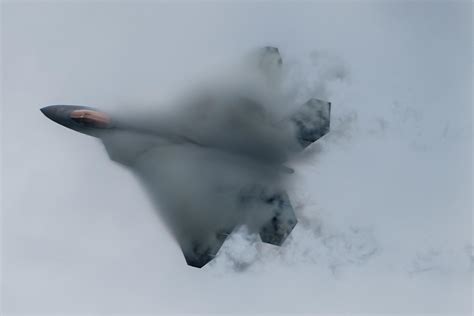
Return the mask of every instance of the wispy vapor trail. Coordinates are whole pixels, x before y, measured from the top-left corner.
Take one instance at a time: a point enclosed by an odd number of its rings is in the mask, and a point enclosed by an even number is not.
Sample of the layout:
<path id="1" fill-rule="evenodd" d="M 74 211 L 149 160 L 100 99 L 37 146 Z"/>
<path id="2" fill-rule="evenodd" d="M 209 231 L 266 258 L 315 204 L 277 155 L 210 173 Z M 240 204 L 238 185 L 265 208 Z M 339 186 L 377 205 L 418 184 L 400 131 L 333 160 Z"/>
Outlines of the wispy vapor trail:
<path id="1" fill-rule="evenodd" d="M 215 3 L 128 2 L 12 3 L 2 4 L 2 177 L 2 257 L 1 312 L 5 314 L 188 314 L 203 313 L 266 314 L 401 313 L 469 314 L 472 307 L 472 103 L 471 96 L 472 30 L 471 4 L 464 2 L 249 2 Z M 188 86 L 206 86 L 195 73 L 215 74 L 213 65 L 225 74 L 236 74 L 232 88 L 254 95 L 264 90 L 253 79 L 241 80 L 246 74 L 243 67 L 227 71 L 227 56 L 238 56 L 260 44 L 279 46 L 285 67 L 281 77 L 266 86 L 282 85 L 279 100 L 293 100 L 272 108 L 276 116 L 283 116 L 312 96 L 331 101 L 331 131 L 289 165 L 296 170 L 286 183 L 299 222 L 281 248 L 261 243 L 258 236 L 244 227 L 231 236 L 215 260 L 201 270 L 186 266 L 177 245 L 131 173 L 110 162 L 100 142 L 49 123 L 37 109 L 48 104 L 84 104 L 130 118 L 133 111 L 155 109 L 164 118 L 195 92 L 183 95 Z M 193 130 L 194 121 L 181 115 L 183 123 L 179 128 Z M 208 79 L 229 88 L 232 78 Z M 156 117 L 146 117 L 153 128 Z"/>
<path id="2" fill-rule="evenodd" d="M 454 236 L 448 240 L 434 235 L 425 235 L 427 226 L 432 231 L 444 231 L 445 221 L 436 219 L 450 206 L 443 202 L 447 196 L 455 195 L 459 187 L 445 187 L 443 183 L 456 181 L 461 170 L 448 171 L 446 162 L 451 161 L 464 146 L 458 142 L 450 143 L 443 140 L 447 135 L 445 124 L 439 124 L 437 128 L 431 128 L 432 122 L 417 109 L 394 102 L 386 117 L 374 116 L 363 108 L 355 109 L 348 104 L 333 104 L 334 109 L 340 106 L 344 109 L 335 114 L 331 131 L 320 143 L 315 144 L 295 162 L 296 172 L 291 198 L 300 220 L 293 234 L 281 249 L 259 244 L 257 236 L 246 237 L 247 231 L 237 232 L 222 249 L 218 258 L 212 266 L 217 270 L 227 267 L 239 272 L 259 270 L 267 264 L 279 262 L 283 265 L 296 266 L 315 266 L 338 275 L 354 267 L 365 271 L 386 269 L 388 263 L 402 277 L 406 278 L 422 274 L 468 274 L 471 268 L 471 243 L 468 235 Z M 294 63 L 298 68 L 286 71 L 293 76 L 284 78 L 293 98 L 303 98 L 312 93 L 340 99 L 340 95 L 351 93 L 348 68 L 341 60 L 326 53 L 322 55 L 315 53 L 310 55 L 308 65 L 313 58 L 321 58 L 313 63 L 319 67 L 300 67 L 304 60 Z M 428 198 L 423 192 L 429 192 L 444 187 L 444 195 L 428 197 L 434 202 L 426 203 Z M 320 180 L 310 190 L 315 193 L 309 197 L 305 192 L 312 182 L 312 176 Z M 469 209 L 460 209 L 457 216 L 469 217 Z M 411 193 L 399 187 L 393 187 L 397 183 L 415 189 Z M 390 223 L 391 218 L 406 221 L 406 225 L 397 226 L 396 222 Z M 417 182 L 410 181 L 413 172 L 420 174 Z M 402 247 L 395 249 L 392 238 L 396 238 Z M 330 94 L 330 86 L 336 83 L 339 89 Z M 426 177 L 433 178 L 434 182 L 425 183 Z M 291 78 L 302 78 L 295 84 Z M 427 131 L 440 137 L 434 139 Z M 365 120 L 358 120 L 361 115 Z"/>

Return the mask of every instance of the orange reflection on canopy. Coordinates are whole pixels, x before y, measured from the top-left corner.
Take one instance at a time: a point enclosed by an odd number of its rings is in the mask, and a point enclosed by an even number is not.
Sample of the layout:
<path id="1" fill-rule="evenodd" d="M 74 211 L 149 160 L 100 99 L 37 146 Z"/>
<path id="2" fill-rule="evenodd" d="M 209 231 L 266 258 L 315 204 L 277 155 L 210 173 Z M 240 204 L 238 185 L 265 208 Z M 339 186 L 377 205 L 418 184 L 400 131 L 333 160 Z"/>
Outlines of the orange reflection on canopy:
<path id="1" fill-rule="evenodd" d="M 75 120 L 88 125 L 92 125 L 93 127 L 102 128 L 106 128 L 110 126 L 110 120 L 109 116 L 102 112 L 92 110 L 84 109 L 76 110 L 70 113 L 70 117 Z"/>

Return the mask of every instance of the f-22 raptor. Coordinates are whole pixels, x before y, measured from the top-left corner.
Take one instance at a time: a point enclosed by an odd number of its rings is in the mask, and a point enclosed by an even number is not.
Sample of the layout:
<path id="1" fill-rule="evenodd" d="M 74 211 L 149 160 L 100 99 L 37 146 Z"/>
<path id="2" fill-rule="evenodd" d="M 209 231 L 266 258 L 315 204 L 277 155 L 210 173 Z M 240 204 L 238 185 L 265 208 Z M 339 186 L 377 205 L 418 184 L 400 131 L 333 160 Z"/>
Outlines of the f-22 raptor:
<path id="1" fill-rule="evenodd" d="M 258 233 L 263 242 L 280 246 L 296 225 L 297 219 L 286 191 L 281 185 L 280 175 L 290 173 L 294 170 L 284 165 L 291 157 L 329 132 L 331 103 L 313 98 L 284 117 L 277 119 L 267 114 L 263 105 L 248 96 L 224 97 L 218 101 L 204 98 L 199 100 L 190 111 L 195 114 L 184 120 L 179 117 L 167 119 L 151 124 L 108 113 L 91 107 L 74 105 L 53 105 L 40 109 L 49 119 L 72 130 L 95 137 L 102 141 L 110 159 L 130 169 L 145 187 L 161 216 L 180 247 L 188 265 L 201 268 L 215 257 L 228 236 L 239 226 L 246 226 L 250 232 Z M 263 47 L 258 53 L 253 66 L 268 76 L 274 76 L 282 66 L 283 62 L 278 49 L 274 47 Z M 222 103 L 213 106 L 212 102 Z"/>

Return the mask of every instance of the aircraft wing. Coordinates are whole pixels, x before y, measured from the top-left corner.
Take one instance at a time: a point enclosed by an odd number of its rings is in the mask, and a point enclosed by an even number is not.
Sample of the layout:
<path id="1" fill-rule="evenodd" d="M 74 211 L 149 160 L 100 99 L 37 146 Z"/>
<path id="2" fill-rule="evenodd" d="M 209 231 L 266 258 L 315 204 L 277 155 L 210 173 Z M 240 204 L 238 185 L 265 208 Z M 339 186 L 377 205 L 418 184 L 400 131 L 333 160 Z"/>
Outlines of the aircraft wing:
<path id="1" fill-rule="evenodd" d="M 104 140 L 104 144 L 112 159 L 123 163 L 131 169 L 146 189 L 156 208 L 180 247 L 188 265 L 200 268 L 213 259 L 226 239 L 238 225 L 246 225 L 251 233 L 259 233 L 263 241 L 280 246 L 296 224 L 296 219 L 286 194 L 278 189 L 277 181 L 269 176 L 265 166 L 220 150 L 189 143 L 150 143 L 144 138 L 143 149 L 134 151 L 133 155 L 121 152 L 110 139 Z M 120 139 L 124 140 L 124 135 L 120 135 Z"/>
<path id="2" fill-rule="evenodd" d="M 149 148 L 145 153 L 141 154 L 131 167 L 134 172 L 145 187 L 160 214 L 178 243 L 188 264 L 200 268 L 214 258 L 225 240 L 235 227 L 240 224 L 238 215 L 236 199 L 239 187 L 252 179 L 243 177 L 237 177 L 239 167 L 234 164 L 227 155 L 215 150 L 187 143 Z"/>

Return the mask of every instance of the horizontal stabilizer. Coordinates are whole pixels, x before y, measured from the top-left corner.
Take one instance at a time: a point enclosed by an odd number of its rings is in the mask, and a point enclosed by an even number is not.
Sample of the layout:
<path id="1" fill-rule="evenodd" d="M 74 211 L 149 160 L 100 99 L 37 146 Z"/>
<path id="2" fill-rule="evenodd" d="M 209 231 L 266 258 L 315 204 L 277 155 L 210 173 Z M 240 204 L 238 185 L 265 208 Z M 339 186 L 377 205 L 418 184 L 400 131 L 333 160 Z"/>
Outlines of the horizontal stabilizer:
<path id="1" fill-rule="evenodd" d="M 298 142 L 305 148 L 329 132 L 330 124 L 330 119 L 331 103 L 323 100 L 312 98 L 305 103 L 290 119 L 295 123 Z"/>
<path id="2" fill-rule="evenodd" d="M 271 204 L 273 215 L 269 221 L 261 227 L 260 234 L 261 240 L 266 243 L 281 246 L 284 241 L 294 228 L 297 222 L 297 220 L 288 197 L 286 193 L 279 193 L 267 199 L 265 203 Z"/>

